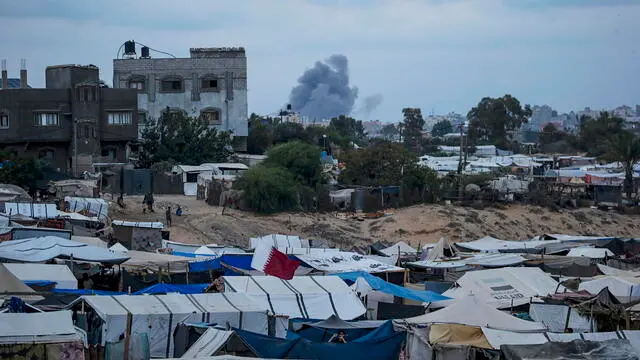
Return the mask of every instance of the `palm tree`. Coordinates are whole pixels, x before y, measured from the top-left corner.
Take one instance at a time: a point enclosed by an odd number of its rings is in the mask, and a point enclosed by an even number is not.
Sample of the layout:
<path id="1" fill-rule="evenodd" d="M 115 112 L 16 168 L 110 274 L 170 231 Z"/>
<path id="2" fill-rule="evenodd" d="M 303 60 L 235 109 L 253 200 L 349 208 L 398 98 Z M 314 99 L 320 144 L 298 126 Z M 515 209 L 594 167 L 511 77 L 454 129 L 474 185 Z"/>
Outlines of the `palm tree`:
<path id="1" fill-rule="evenodd" d="M 640 159 L 640 138 L 635 137 L 631 132 L 623 131 L 612 137 L 610 141 L 610 153 L 608 157 L 610 160 L 620 162 L 624 168 L 625 174 L 624 188 L 627 196 L 627 200 L 630 201 L 633 190 L 633 167 Z"/>

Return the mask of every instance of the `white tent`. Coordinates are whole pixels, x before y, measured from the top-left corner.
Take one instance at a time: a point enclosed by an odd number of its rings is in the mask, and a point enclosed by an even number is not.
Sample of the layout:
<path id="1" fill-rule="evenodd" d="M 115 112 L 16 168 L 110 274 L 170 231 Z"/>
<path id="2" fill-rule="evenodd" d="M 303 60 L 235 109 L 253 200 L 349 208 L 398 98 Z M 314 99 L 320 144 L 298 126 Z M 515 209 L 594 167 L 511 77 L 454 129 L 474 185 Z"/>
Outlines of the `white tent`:
<path id="1" fill-rule="evenodd" d="M 0 344 L 41 343 L 56 343 L 82 341 L 82 336 L 78 333 L 73 325 L 71 311 L 58 311 L 54 312 L 24 313 L 0 313 Z"/>
<path id="2" fill-rule="evenodd" d="M 542 240 L 520 241 L 509 241 L 501 240 L 488 236 L 474 241 L 456 243 L 456 246 L 475 251 L 488 252 L 493 252 L 503 250 L 521 250 L 538 248 L 542 248 L 548 245 L 560 243 L 560 240 Z"/>
<path id="3" fill-rule="evenodd" d="M 124 246 L 118 242 L 109 248 L 109 250 L 113 252 L 126 254 L 129 250 Z"/>
<path id="4" fill-rule="evenodd" d="M 23 263 L 8 263 L 4 266 L 21 281 L 51 281 L 56 283 L 55 288 L 60 289 L 77 289 L 77 279 L 67 265 L 45 264 Z"/>
<path id="5" fill-rule="evenodd" d="M 626 302 L 631 297 L 640 297 L 640 278 L 636 277 L 614 276 L 605 275 L 596 277 L 590 280 L 579 283 L 579 290 L 585 290 L 593 294 L 596 294 L 606 287 L 608 287 L 609 291 L 617 298 L 623 302 Z"/>
<path id="6" fill-rule="evenodd" d="M 455 301 L 449 306 L 441 310 L 411 318 L 405 319 L 408 324 L 456 324 L 517 332 L 539 332 L 547 329 L 543 324 L 519 319 L 513 316 L 498 310 L 487 304 L 482 299 L 473 295 L 469 295 Z"/>
<path id="7" fill-rule="evenodd" d="M 545 273 L 540 268 L 514 267 L 504 267 L 504 268 L 481 270 L 468 272 L 458 279 L 457 284 L 463 291 L 463 293 L 472 293 L 486 303 L 495 308 L 502 309 L 529 303 L 530 298 L 564 291 L 564 287 L 558 284 L 550 275 Z M 447 291 L 442 295 L 455 298 L 460 295 L 460 291 L 455 288 Z"/>
<path id="8" fill-rule="evenodd" d="M 406 255 L 415 255 L 417 254 L 417 250 L 404 242 L 401 241 L 391 246 L 384 249 L 381 249 L 380 252 L 381 252 L 388 256 L 391 256 L 400 254 L 401 256 Z"/>
<path id="9" fill-rule="evenodd" d="M 173 333 L 178 323 L 188 321 L 202 321 L 218 323 L 225 327 L 227 323 L 231 326 L 263 334 L 268 334 L 268 318 L 267 309 L 258 305 L 243 294 L 202 294 L 192 295 L 169 294 L 165 295 L 132 295 L 110 296 L 83 296 L 82 300 L 95 311 L 104 322 L 102 329 L 102 343 L 109 341 L 117 341 L 119 336 L 127 331 L 127 316 L 131 313 L 131 333 L 140 332 L 148 333 L 150 352 L 152 357 L 168 357 L 173 354 Z"/>
<path id="10" fill-rule="evenodd" d="M 366 309 L 358 297 L 343 280 L 336 276 L 297 276 L 290 280 L 283 280 L 276 277 L 266 276 L 236 276 L 224 278 L 226 292 L 238 292 L 245 293 L 258 303 L 268 308 L 276 315 L 285 315 L 291 318 L 325 319 L 333 315 L 345 320 L 351 320 L 365 313 Z"/>
<path id="11" fill-rule="evenodd" d="M 234 333 L 233 331 L 225 331 L 210 327 L 197 339 L 182 356 L 183 359 L 192 359 L 207 356 L 211 356 L 223 346 L 224 346 Z"/>
<path id="12" fill-rule="evenodd" d="M 215 256 L 216 254 L 216 252 L 215 252 L 206 246 L 203 245 L 203 246 L 198 247 L 194 252 L 194 254 L 199 255 L 211 255 Z"/>
<path id="13" fill-rule="evenodd" d="M 429 260 L 410 262 L 409 265 L 424 268 L 460 268 L 470 265 L 488 267 L 497 267 L 512 266 L 520 264 L 527 260 L 519 254 L 505 253 L 481 253 L 474 256 L 465 258 L 458 257 L 446 259 Z"/>
<path id="14" fill-rule="evenodd" d="M 405 269 L 379 261 L 373 258 L 350 252 L 329 252 L 327 253 L 320 253 L 305 255 L 297 255 L 298 259 L 317 270 L 329 273 L 335 273 L 361 271 L 372 273 L 402 271 Z"/>
<path id="15" fill-rule="evenodd" d="M 310 247 L 309 241 L 296 236 L 276 234 L 273 234 L 255 238 L 250 238 L 250 249 L 254 249 L 260 244 L 265 244 L 279 249 L 282 248 L 306 248 Z"/>
<path id="16" fill-rule="evenodd" d="M 44 262 L 56 258 L 71 258 L 82 261 L 121 264 L 129 258 L 121 254 L 116 254 L 106 249 L 54 236 L 45 236 L 43 237 L 31 238 L 27 239 L 6 241 L 0 243 L 0 259 L 5 260 L 19 262 Z"/>
<path id="17" fill-rule="evenodd" d="M 200 246 L 196 244 L 190 244 L 172 241 L 162 240 L 163 248 L 169 248 L 176 252 L 190 253 L 194 253 Z M 214 244 L 207 244 L 206 247 L 211 250 L 217 255 L 230 254 L 244 254 L 247 252 L 239 247 L 229 246 L 221 246 Z"/>
<path id="18" fill-rule="evenodd" d="M 611 257 L 615 255 L 609 250 L 605 248 L 583 247 L 575 247 L 577 248 L 572 248 L 566 256 L 569 257 L 586 257 L 596 259 L 601 259 L 607 257 Z"/>
<path id="19" fill-rule="evenodd" d="M 0 302 L 3 302 L 5 298 L 11 297 L 12 294 L 23 294 L 19 296 L 23 301 L 30 302 L 34 302 L 42 300 L 43 296 L 35 295 L 35 291 L 19 279 L 11 272 L 6 267 L 7 264 L 0 263 Z M 34 295 L 26 295 L 29 293 L 34 293 Z"/>

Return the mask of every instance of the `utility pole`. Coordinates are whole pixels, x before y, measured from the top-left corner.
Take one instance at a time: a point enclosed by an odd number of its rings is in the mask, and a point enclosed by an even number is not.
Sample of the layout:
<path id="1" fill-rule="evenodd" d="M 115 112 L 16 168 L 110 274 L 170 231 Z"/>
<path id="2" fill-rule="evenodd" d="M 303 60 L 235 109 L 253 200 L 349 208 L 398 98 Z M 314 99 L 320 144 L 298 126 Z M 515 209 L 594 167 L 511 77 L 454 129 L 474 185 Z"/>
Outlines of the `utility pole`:
<path id="1" fill-rule="evenodd" d="M 463 124 L 459 124 L 460 134 L 460 142 L 459 155 L 458 178 L 458 196 L 460 201 L 462 201 L 463 197 L 463 187 L 462 176 L 464 164 L 463 161 L 463 142 L 464 138 L 463 137 Z"/>
<path id="2" fill-rule="evenodd" d="M 73 158 L 74 176 L 77 176 L 78 172 L 78 168 L 77 147 L 77 119 L 73 119 Z"/>

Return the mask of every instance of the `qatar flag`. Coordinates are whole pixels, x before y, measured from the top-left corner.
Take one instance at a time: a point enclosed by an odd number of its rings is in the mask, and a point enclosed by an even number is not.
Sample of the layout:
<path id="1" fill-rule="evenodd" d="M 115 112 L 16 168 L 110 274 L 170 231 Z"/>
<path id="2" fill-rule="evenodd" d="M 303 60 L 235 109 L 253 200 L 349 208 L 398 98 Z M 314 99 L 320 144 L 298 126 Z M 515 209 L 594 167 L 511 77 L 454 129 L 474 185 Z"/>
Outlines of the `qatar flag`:
<path id="1" fill-rule="evenodd" d="M 251 267 L 257 270 L 264 272 L 265 274 L 274 276 L 286 280 L 292 279 L 296 270 L 300 264 L 300 261 L 289 259 L 287 255 L 279 251 L 275 248 L 271 246 L 260 245 L 255 248 L 251 264 Z"/>

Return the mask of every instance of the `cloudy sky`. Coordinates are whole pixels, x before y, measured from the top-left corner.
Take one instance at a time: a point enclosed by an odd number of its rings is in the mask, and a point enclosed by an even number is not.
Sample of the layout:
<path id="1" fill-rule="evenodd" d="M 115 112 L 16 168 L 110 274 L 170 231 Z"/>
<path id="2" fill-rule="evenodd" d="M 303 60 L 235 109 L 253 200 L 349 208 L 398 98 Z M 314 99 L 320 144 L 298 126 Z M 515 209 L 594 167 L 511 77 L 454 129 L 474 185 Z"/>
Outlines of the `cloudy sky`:
<path id="1" fill-rule="evenodd" d="M 0 58 L 6 58 L 11 77 L 17 77 L 20 58 L 27 58 L 31 86 L 44 86 L 44 69 L 47 65 L 73 63 L 99 65 L 102 78 L 111 83 L 112 61 L 120 44 L 129 39 L 187 58 L 189 47 L 244 46 L 247 51 L 249 71 L 249 112 L 272 113 L 288 101 L 289 92 L 305 69 L 333 54 L 343 54 L 348 57 L 351 84 L 359 88 L 360 100 L 368 95 L 381 94 L 384 99 L 370 118 L 392 121 L 399 120 L 402 107 L 419 107 L 426 113 L 466 112 L 484 96 L 500 96 L 508 92 L 529 104 L 548 104 L 561 111 L 585 108 L 609 108 L 624 104 L 640 104 L 640 0 L 238 0 L 116 0 L 102 1 L 80 0 L 21 0 L 0 2 Z"/>

